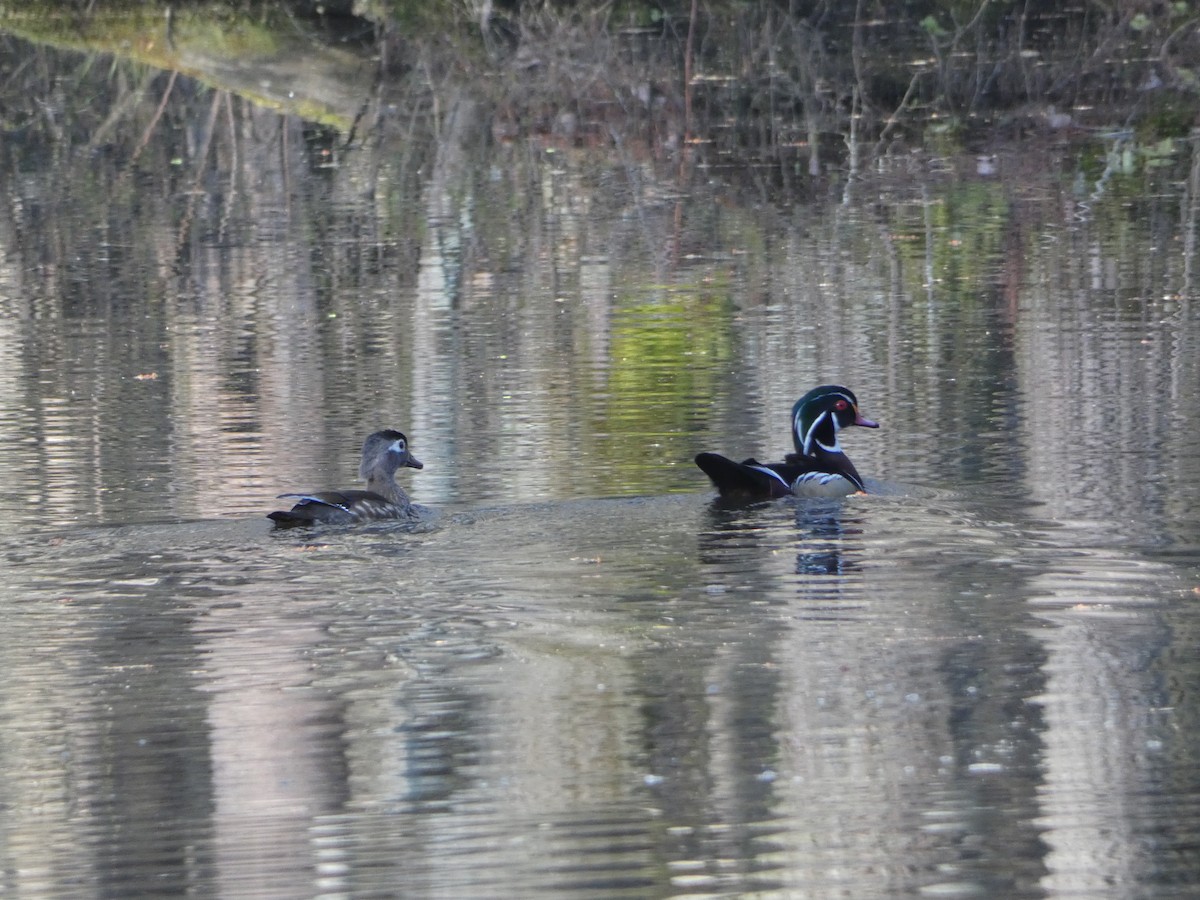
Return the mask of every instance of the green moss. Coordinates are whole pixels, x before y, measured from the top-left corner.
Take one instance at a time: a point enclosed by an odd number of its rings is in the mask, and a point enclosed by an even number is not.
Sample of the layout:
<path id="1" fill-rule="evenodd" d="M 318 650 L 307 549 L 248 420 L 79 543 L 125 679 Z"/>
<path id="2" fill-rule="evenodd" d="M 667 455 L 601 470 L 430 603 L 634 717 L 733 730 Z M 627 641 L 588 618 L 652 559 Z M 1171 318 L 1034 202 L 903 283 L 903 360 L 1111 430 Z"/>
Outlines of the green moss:
<path id="1" fill-rule="evenodd" d="M 83 16 L 50 4 L 27 3 L 5 8 L 2 23 L 9 32 L 36 43 L 91 54 L 111 54 L 120 65 L 130 63 L 188 75 L 209 86 L 232 91 L 265 108 L 291 112 L 308 120 L 342 129 L 348 127 L 353 110 L 332 110 L 319 102 L 257 90 L 235 74 L 251 64 L 320 54 L 331 68 L 340 69 L 348 82 L 355 80 L 364 61 L 337 47 L 328 47 L 298 31 L 295 21 L 284 18 L 278 7 L 265 7 L 253 13 L 231 5 L 217 4 L 179 7 L 161 3 L 106 4 L 102 10 Z"/>
<path id="2" fill-rule="evenodd" d="M 106 6 L 104 13 L 84 17 L 66 12 L 56 5 L 42 11 L 41 4 L 29 4 L 20 10 L 7 9 L 3 21 L 4 27 L 18 36 L 54 46 L 80 50 L 91 50 L 126 55 L 170 69 L 181 48 L 200 49 L 212 55 L 226 57 L 276 55 L 286 49 L 281 36 L 285 33 L 275 16 L 246 16 L 229 7 L 219 5 L 177 10 L 167 4 L 143 4 L 115 10 Z"/>

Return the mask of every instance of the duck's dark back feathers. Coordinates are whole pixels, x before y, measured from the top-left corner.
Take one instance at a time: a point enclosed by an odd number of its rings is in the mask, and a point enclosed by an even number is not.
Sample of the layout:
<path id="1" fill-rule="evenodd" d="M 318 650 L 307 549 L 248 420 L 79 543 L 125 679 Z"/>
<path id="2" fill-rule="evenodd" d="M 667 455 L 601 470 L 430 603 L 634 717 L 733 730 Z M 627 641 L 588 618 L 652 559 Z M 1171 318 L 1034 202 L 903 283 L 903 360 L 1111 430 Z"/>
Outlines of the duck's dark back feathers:
<path id="1" fill-rule="evenodd" d="M 272 512 L 268 516 L 281 528 L 321 524 L 348 524 L 379 519 L 406 519 L 414 517 L 411 505 L 399 505 L 372 491 L 349 490 L 345 491 L 327 491 L 311 494 L 282 494 L 279 498 L 294 498 L 299 501 L 289 510 Z"/>

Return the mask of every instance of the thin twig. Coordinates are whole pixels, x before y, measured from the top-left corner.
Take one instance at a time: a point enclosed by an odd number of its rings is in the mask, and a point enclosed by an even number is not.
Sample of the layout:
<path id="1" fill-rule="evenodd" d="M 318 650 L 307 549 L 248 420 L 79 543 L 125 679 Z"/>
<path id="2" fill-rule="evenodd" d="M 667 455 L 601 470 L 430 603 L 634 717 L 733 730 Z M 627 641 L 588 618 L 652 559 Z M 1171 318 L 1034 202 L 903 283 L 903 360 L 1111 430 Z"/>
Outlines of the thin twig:
<path id="1" fill-rule="evenodd" d="M 162 97 L 156 110 L 131 155 L 131 162 L 136 161 L 147 145 L 164 111 L 172 92 L 178 74 L 176 70 L 172 70 Z"/>
<path id="2" fill-rule="evenodd" d="M 894 112 L 887 118 L 885 126 L 881 132 L 876 144 L 875 155 L 878 156 L 881 152 L 885 141 L 893 127 L 898 123 L 901 114 L 915 90 L 916 85 L 922 73 L 919 71 L 914 73 L 907 90 Z"/>

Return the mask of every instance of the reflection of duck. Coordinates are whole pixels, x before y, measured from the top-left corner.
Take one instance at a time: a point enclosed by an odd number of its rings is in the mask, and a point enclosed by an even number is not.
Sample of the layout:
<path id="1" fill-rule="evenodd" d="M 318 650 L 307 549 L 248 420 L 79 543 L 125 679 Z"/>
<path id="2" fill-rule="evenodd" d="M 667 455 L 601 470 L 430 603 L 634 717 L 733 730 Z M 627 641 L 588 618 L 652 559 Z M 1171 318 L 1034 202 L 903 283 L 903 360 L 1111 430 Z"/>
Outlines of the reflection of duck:
<path id="1" fill-rule="evenodd" d="M 297 498 L 298 502 L 288 511 L 276 511 L 269 514 L 279 528 L 318 524 L 344 524 L 383 519 L 413 519 L 418 515 L 407 494 L 395 481 L 394 474 L 402 467 L 423 468 L 423 464 L 410 454 L 406 436 L 396 430 L 384 430 L 372 434 L 364 441 L 359 476 L 367 482 L 367 490 L 327 491 L 309 494 L 294 493 L 280 494 L 279 498 Z"/>
<path id="2" fill-rule="evenodd" d="M 839 385 L 825 385 L 813 389 L 797 401 L 792 411 L 792 432 L 796 452 L 787 454 L 783 463 L 760 463 L 751 458 L 739 463 L 715 453 L 700 453 L 694 460 L 714 483 L 723 498 L 748 501 L 774 499 L 792 494 L 808 497 L 838 497 L 865 490 L 864 483 L 838 442 L 838 430 L 852 424 L 876 429 L 879 425 L 858 413 L 856 396 L 848 389 Z"/>
<path id="3" fill-rule="evenodd" d="M 857 567 L 856 558 L 861 555 L 861 541 L 854 538 L 861 533 L 860 520 L 853 517 L 844 504 L 838 502 L 798 504 L 796 508 L 797 547 L 796 572 L 802 575 L 844 575 Z"/>

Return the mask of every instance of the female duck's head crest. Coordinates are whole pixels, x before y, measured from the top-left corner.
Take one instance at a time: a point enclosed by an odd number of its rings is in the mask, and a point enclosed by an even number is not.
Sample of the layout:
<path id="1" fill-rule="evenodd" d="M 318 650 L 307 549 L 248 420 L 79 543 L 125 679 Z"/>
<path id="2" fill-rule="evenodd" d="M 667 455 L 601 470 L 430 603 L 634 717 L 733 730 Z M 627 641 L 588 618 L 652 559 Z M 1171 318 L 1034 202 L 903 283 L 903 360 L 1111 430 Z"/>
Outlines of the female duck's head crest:
<path id="1" fill-rule="evenodd" d="M 853 392 L 841 385 L 823 385 L 813 389 L 797 401 L 792 410 L 793 438 L 797 454 L 814 457 L 820 450 L 829 453 L 842 453 L 837 435 L 841 428 L 852 425 L 874 428 L 878 427 L 878 423 L 865 418 L 858 412 L 857 399 Z"/>

